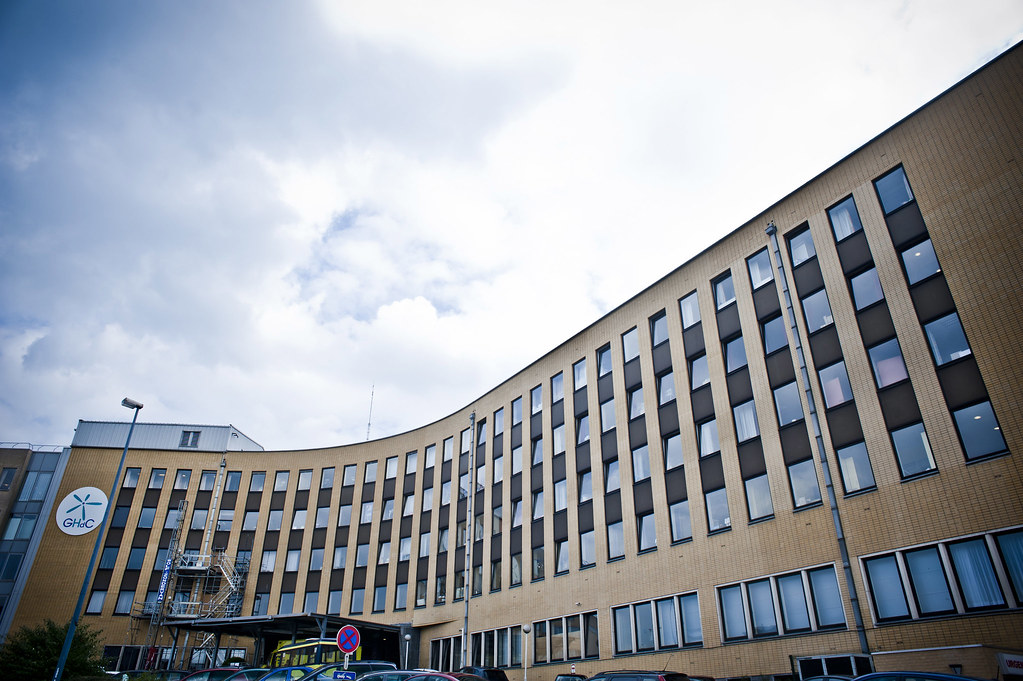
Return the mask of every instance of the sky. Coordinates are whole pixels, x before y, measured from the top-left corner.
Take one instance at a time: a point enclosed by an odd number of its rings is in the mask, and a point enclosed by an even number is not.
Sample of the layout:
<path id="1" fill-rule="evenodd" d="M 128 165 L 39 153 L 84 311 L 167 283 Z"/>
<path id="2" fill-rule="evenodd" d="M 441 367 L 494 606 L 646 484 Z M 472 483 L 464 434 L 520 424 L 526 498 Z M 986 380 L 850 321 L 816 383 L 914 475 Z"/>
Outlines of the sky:
<path id="1" fill-rule="evenodd" d="M 126 395 L 145 404 L 139 420 L 159 423 L 232 424 L 267 449 L 301 449 L 365 441 L 407 431 L 454 413 L 618 306 L 1023 38 L 1023 4 L 1016 0 L 795 1 L 475 1 L 0 0 L 0 441 L 67 446 L 79 420 L 129 420 L 119 401 Z"/>

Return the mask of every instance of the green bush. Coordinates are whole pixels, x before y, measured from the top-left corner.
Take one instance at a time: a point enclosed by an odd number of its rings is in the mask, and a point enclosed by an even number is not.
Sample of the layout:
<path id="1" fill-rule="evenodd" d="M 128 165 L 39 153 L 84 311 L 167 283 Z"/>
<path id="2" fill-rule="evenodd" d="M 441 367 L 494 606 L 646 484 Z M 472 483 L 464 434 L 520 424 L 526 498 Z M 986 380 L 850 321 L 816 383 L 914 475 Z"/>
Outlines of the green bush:
<path id="1" fill-rule="evenodd" d="M 24 626 L 10 634 L 0 649 L 0 679 L 7 681 L 48 681 L 53 677 L 67 633 L 68 625 L 60 626 L 48 619 L 43 623 L 33 627 Z M 103 672 L 100 637 L 101 632 L 94 630 L 87 625 L 79 625 L 76 630 L 61 679 L 69 681 L 85 681 L 89 678 L 101 677 Z"/>

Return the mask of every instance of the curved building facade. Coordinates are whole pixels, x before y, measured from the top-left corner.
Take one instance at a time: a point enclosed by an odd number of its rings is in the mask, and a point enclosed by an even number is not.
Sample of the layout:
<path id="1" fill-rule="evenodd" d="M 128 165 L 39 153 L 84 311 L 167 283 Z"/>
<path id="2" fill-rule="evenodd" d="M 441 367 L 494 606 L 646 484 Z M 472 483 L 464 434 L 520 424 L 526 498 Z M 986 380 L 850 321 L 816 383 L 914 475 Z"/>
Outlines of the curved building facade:
<path id="1" fill-rule="evenodd" d="M 366 629 L 367 652 L 413 666 L 451 669 L 470 662 L 507 668 L 510 678 L 550 679 L 571 669 L 586 675 L 613 668 L 669 669 L 720 678 L 852 673 L 874 669 L 913 668 L 995 677 L 1019 659 L 1023 626 L 1023 358 L 1023 246 L 1023 51 L 1014 48 L 450 417 L 403 434 L 365 443 L 303 451 L 263 451 L 241 434 L 213 437 L 211 427 L 140 424 L 122 476 L 81 620 L 102 629 L 114 667 L 128 668 L 150 653 L 175 667 L 201 663 L 204 644 L 257 662 L 278 639 L 351 621 Z M 51 513 L 40 515 L 38 549 L 9 608 L 12 626 L 70 618 L 96 536 L 66 534 Z M 51 505 L 86 486 L 109 489 L 122 450 L 104 424 L 84 423 L 62 462 Z"/>

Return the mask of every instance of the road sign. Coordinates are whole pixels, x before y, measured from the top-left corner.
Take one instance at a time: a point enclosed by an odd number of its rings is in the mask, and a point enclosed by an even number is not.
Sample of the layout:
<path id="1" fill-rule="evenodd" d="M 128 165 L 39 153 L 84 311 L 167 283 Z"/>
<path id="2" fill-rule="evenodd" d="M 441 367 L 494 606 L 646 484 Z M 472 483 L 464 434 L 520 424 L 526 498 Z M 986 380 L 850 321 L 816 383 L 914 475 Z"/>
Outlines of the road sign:
<path id="1" fill-rule="evenodd" d="M 333 674 L 333 681 L 354 681 L 356 678 L 356 672 L 352 671 L 347 671 L 335 670 Z"/>
<path id="2" fill-rule="evenodd" d="M 354 653 L 358 648 L 360 644 L 360 635 L 357 629 L 353 626 L 349 625 L 345 625 L 339 631 L 337 635 L 337 644 L 340 650 L 347 655 Z"/>

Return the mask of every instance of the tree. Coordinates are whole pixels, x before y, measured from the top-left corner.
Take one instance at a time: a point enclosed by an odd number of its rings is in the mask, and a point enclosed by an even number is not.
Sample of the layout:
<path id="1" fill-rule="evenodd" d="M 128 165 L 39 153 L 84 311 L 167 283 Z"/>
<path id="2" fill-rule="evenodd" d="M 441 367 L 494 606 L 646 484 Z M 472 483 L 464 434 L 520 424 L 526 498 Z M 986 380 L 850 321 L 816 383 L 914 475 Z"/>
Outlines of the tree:
<path id="1" fill-rule="evenodd" d="M 46 681 L 52 678 L 67 634 L 68 625 L 59 626 L 48 618 L 44 623 L 33 627 L 24 626 L 9 635 L 0 650 L 0 679 L 7 681 Z M 101 653 L 100 632 L 92 629 L 87 625 L 79 625 L 77 629 L 69 652 L 62 678 L 70 681 L 78 677 L 94 677 L 101 673 L 103 661 Z"/>

